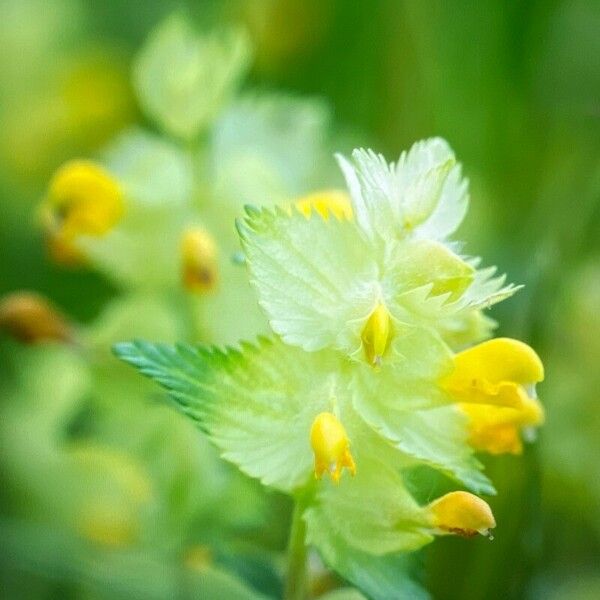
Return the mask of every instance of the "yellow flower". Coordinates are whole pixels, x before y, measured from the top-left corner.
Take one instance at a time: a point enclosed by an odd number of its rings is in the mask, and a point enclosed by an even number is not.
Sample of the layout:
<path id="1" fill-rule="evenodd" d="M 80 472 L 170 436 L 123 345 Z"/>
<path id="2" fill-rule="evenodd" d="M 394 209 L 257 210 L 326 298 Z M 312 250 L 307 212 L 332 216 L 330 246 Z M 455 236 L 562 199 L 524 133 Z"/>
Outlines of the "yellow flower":
<path id="1" fill-rule="evenodd" d="M 469 418 L 470 444 L 476 449 L 494 454 L 507 453 L 519 454 L 522 450 L 521 434 L 542 423 L 544 419 L 543 408 L 535 396 L 535 384 L 544 378 L 543 366 L 537 354 L 526 344 L 512 339 L 498 338 L 475 346 L 456 355 L 454 359 L 454 371 L 441 382 L 448 393 L 459 402 L 459 406 Z"/>
<path id="2" fill-rule="evenodd" d="M 455 534 L 464 537 L 471 537 L 477 534 L 489 536 L 489 531 L 496 526 L 495 518 L 488 504 L 479 497 L 464 491 L 455 491 L 447 494 L 429 504 L 426 508 L 431 524 L 441 534 Z"/>
<path id="3" fill-rule="evenodd" d="M 310 433 L 310 440 L 315 458 L 315 478 L 320 479 L 324 473 L 328 473 L 333 481 L 337 483 L 340 478 L 342 470 L 345 466 L 353 476 L 356 471 L 355 463 L 349 449 L 349 441 L 345 429 L 336 416 L 331 413 L 323 412 L 316 417 L 312 425 Z"/>
<path id="4" fill-rule="evenodd" d="M 191 292 L 202 293 L 209 291 L 215 288 L 218 278 L 217 255 L 217 246 L 211 235 L 201 228 L 194 228 L 185 231 L 181 239 L 181 254 L 183 286 Z"/>
<path id="5" fill-rule="evenodd" d="M 389 345 L 392 332 L 390 314 L 383 303 L 378 303 L 365 324 L 361 337 L 365 353 L 369 364 L 376 366 L 380 366 L 381 360 Z"/>
<path id="6" fill-rule="evenodd" d="M 345 219 L 350 220 L 354 217 L 349 196 L 345 192 L 338 190 L 325 190 L 308 195 L 296 201 L 295 205 L 298 210 L 308 218 L 314 209 L 325 221 L 329 218 L 329 213 L 332 213 L 339 220 Z"/>
<path id="7" fill-rule="evenodd" d="M 54 256 L 60 260 L 64 258 L 66 262 L 72 262 L 79 254 L 74 242 L 79 235 L 102 236 L 109 232 L 120 220 L 124 211 L 123 195 L 119 184 L 110 174 L 101 167 L 92 162 L 83 160 L 74 160 L 68 162 L 58 169 L 51 180 L 47 197 L 44 203 L 42 213 L 45 227 L 50 238 L 50 246 Z"/>

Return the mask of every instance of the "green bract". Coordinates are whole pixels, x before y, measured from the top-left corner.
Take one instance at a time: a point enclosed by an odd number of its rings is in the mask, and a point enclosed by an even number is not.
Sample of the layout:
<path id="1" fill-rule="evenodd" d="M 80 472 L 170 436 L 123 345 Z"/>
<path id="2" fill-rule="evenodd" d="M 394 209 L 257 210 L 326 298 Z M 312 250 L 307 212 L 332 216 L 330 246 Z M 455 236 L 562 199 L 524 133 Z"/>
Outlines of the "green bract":
<path id="1" fill-rule="evenodd" d="M 460 256 L 446 238 L 460 224 L 467 206 L 466 184 L 462 181 L 452 153 L 444 141 L 433 139 L 417 144 L 395 164 L 388 165 L 383 158 L 369 151 L 358 150 L 353 153 L 354 164 L 340 158 L 352 197 L 353 220 L 324 219 L 314 212 L 308 219 L 298 212 L 247 208 L 247 218 L 237 223 L 253 283 L 273 329 L 288 343 L 312 351 L 333 346 L 349 356 L 361 356 L 361 335 L 368 319 L 378 304 L 383 304 L 390 315 L 393 329 L 398 335 L 408 327 L 417 325 L 433 329 L 459 343 L 476 341 L 488 333 L 491 324 L 479 318 L 474 324 L 474 313 L 511 295 L 517 288 L 511 285 L 503 287 L 504 277 L 494 277 L 495 268 L 477 270 L 478 260 Z M 397 354 L 392 344 L 391 358 Z"/>
<path id="2" fill-rule="evenodd" d="M 250 49 L 247 37 L 242 31 L 230 30 L 199 35 L 186 20 L 174 15 L 155 30 L 138 58 L 134 73 L 134 83 L 141 104 L 147 114 L 170 134 L 185 139 L 195 139 L 207 124 L 211 122 L 230 98 L 249 66 Z"/>

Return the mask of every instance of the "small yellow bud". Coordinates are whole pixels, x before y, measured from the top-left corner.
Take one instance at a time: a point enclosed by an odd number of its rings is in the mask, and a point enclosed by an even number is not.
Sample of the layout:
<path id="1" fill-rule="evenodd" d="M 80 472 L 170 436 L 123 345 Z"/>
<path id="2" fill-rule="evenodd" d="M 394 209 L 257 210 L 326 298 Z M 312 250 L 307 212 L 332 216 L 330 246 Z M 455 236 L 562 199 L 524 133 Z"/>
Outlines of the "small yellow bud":
<path id="1" fill-rule="evenodd" d="M 345 429 L 335 415 L 324 411 L 315 418 L 310 431 L 310 440 L 315 458 L 315 478 L 320 479 L 324 473 L 328 473 L 333 481 L 337 483 L 340 478 L 342 470 L 345 466 L 353 476 L 356 471 L 355 463 L 349 449 L 349 441 Z"/>
<path id="2" fill-rule="evenodd" d="M 454 534 L 466 537 L 472 537 L 478 533 L 485 536 L 489 536 L 489 530 L 496 527 L 496 523 L 489 505 L 479 497 L 464 491 L 455 491 L 447 494 L 429 504 L 427 508 L 432 526 L 442 533 Z"/>
<path id="3" fill-rule="evenodd" d="M 345 192 L 338 190 L 327 190 L 314 193 L 297 200 L 295 204 L 297 209 L 306 217 L 309 218 L 313 210 L 317 212 L 323 219 L 328 220 L 330 212 L 339 220 L 345 219 L 350 220 L 354 217 L 349 196 Z"/>
<path id="4" fill-rule="evenodd" d="M 363 329 L 361 337 L 365 354 L 370 365 L 378 366 L 381 364 L 381 360 L 389 345 L 392 331 L 390 314 L 384 305 L 380 301 L 369 317 Z"/>
<path id="5" fill-rule="evenodd" d="M 208 232 L 200 228 L 195 228 L 185 231 L 181 239 L 182 278 L 184 287 L 193 293 L 204 293 L 212 290 L 216 287 L 218 279 L 217 254 L 217 247 L 215 241 Z"/>
<path id="6" fill-rule="evenodd" d="M 27 292 L 17 292 L 9 295 L 0 300 L 0 329 L 4 329 L 12 336 L 19 341 L 32 344 L 49 340 L 67 342 L 73 340 L 73 333 L 72 329 L 64 317 L 41 296 Z"/>

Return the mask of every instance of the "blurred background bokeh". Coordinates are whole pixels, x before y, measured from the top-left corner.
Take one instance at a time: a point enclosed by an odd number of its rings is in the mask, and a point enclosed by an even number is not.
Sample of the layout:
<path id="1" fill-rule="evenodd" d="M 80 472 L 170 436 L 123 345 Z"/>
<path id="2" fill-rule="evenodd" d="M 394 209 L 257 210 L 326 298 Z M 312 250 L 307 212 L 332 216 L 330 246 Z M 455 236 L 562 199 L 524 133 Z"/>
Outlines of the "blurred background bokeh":
<path id="1" fill-rule="evenodd" d="M 30 346 L 0 332 L 1 528 L 0 595 L 7 598 L 198 597 L 250 598 L 249 592 L 278 596 L 277 558 L 286 541 L 287 500 L 262 490 L 221 463 L 189 425 L 151 398 L 156 392 L 110 357 L 110 343 L 133 337 L 226 341 L 261 330 L 262 324 L 211 323 L 221 306 L 235 314 L 240 282 L 233 281 L 228 297 L 214 296 L 198 309 L 166 279 L 149 291 L 135 279 L 137 262 L 119 270 L 122 256 L 97 244 L 89 248 L 93 265 L 64 267 L 49 256 L 39 210 L 54 171 L 69 158 L 99 159 L 151 201 L 156 185 L 170 192 L 187 179 L 185 161 L 192 157 L 191 195 L 203 197 L 198 219 L 222 244 L 224 278 L 235 261 L 233 220 L 243 202 L 283 200 L 339 183 L 332 152 L 367 145 L 394 159 L 415 140 L 439 134 L 451 143 L 471 183 L 471 209 L 461 232 L 468 253 L 481 255 L 526 288 L 491 312 L 502 334 L 517 337 L 537 348 L 548 374 L 538 391 L 548 413 L 537 444 L 528 446 L 523 457 L 503 456 L 484 459 L 500 495 L 489 500 L 499 524 L 494 541 L 442 538 L 419 556 L 418 577 L 436 599 L 591 599 L 600 597 L 600 38 L 600 3 L 591 0 L 455 1 L 234 0 L 230 1 L 0 0 L 0 297 L 25 289 L 45 297 L 65 321 L 58 337 L 77 341 Z M 132 78 L 132 64 L 150 31 L 176 10 L 203 32 L 231 25 L 245 28 L 252 51 L 240 63 L 239 99 L 206 130 L 200 151 L 213 166 L 210 177 L 197 165 L 198 153 L 175 156 L 187 142 L 165 141 L 159 118 L 152 121 L 138 100 L 144 77 Z M 150 153 L 156 165 L 168 165 L 171 179 L 145 184 L 128 154 Z M 236 168 L 257 147 L 262 158 L 251 181 L 235 178 Z M 5 330 L 10 330 L 10 306 L 3 305 Z M 227 209 L 212 203 L 204 198 L 227 198 Z M 143 237 L 132 242 L 144 257 Z"/>

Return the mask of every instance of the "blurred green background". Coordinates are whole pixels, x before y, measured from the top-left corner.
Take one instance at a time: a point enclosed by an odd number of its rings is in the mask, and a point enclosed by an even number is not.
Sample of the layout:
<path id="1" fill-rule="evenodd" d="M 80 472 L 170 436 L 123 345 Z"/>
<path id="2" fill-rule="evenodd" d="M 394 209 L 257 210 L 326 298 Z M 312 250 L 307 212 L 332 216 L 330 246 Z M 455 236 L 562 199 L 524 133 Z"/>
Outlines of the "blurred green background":
<path id="1" fill-rule="evenodd" d="M 68 158 L 94 155 L 109 139 L 130 123 L 145 123 L 129 84 L 130 62 L 151 29 L 173 10 L 184 9 L 201 28 L 232 23 L 245 25 L 254 46 L 254 61 L 244 88 L 262 91 L 282 91 L 321 98 L 331 107 L 333 136 L 344 151 L 352 145 L 371 146 L 392 160 L 415 140 L 439 134 L 451 143 L 471 183 L 471 209 L 461 232 L 469 253 L 482 255 L 526 288 L 492 312 L 502 334 L 521 338 L 537 349 L 547 367 L 547 378 L 538 391 L 547 408 L 547 422 L 536 445 L 528 447 L 524 456 L 485 459 L 500 494 L 490 501 L 498 522 L 495 541 L 441 538 L 419 557 L 422 583 L 439 599 L 591 599 L 600 597 L 600 221 L 600 3 L 589 0 L 453 1 L 236 0 L 220 2 L 49 0 L 1 0 L 0 17 L 0 295 L 25 288 L 43 293 L 75 321 L 91 324 L 118 291 L 112 283 L 92 271 L 63 269 L 48 259 L 35 211 L 54 170 Z M 71 571 L 46 588 L 44 567 L 28 564 L 26 572 L 36 574 L 28 589 L 22 588 L 20 561 L 3 560 L 5 597 L 96 597 L 75 593 L 68 583 Z M 22 369 L 24 349 L 3 336 L 0 342 L 1 404 Z M 37 394 L 51 393 L 59 383 L 38 381 Z M 3 502 L 2 517 L 12 517 L 12 497 Z M 269 497 L 268 501 L 284 512 L 281 499 Z"/>

